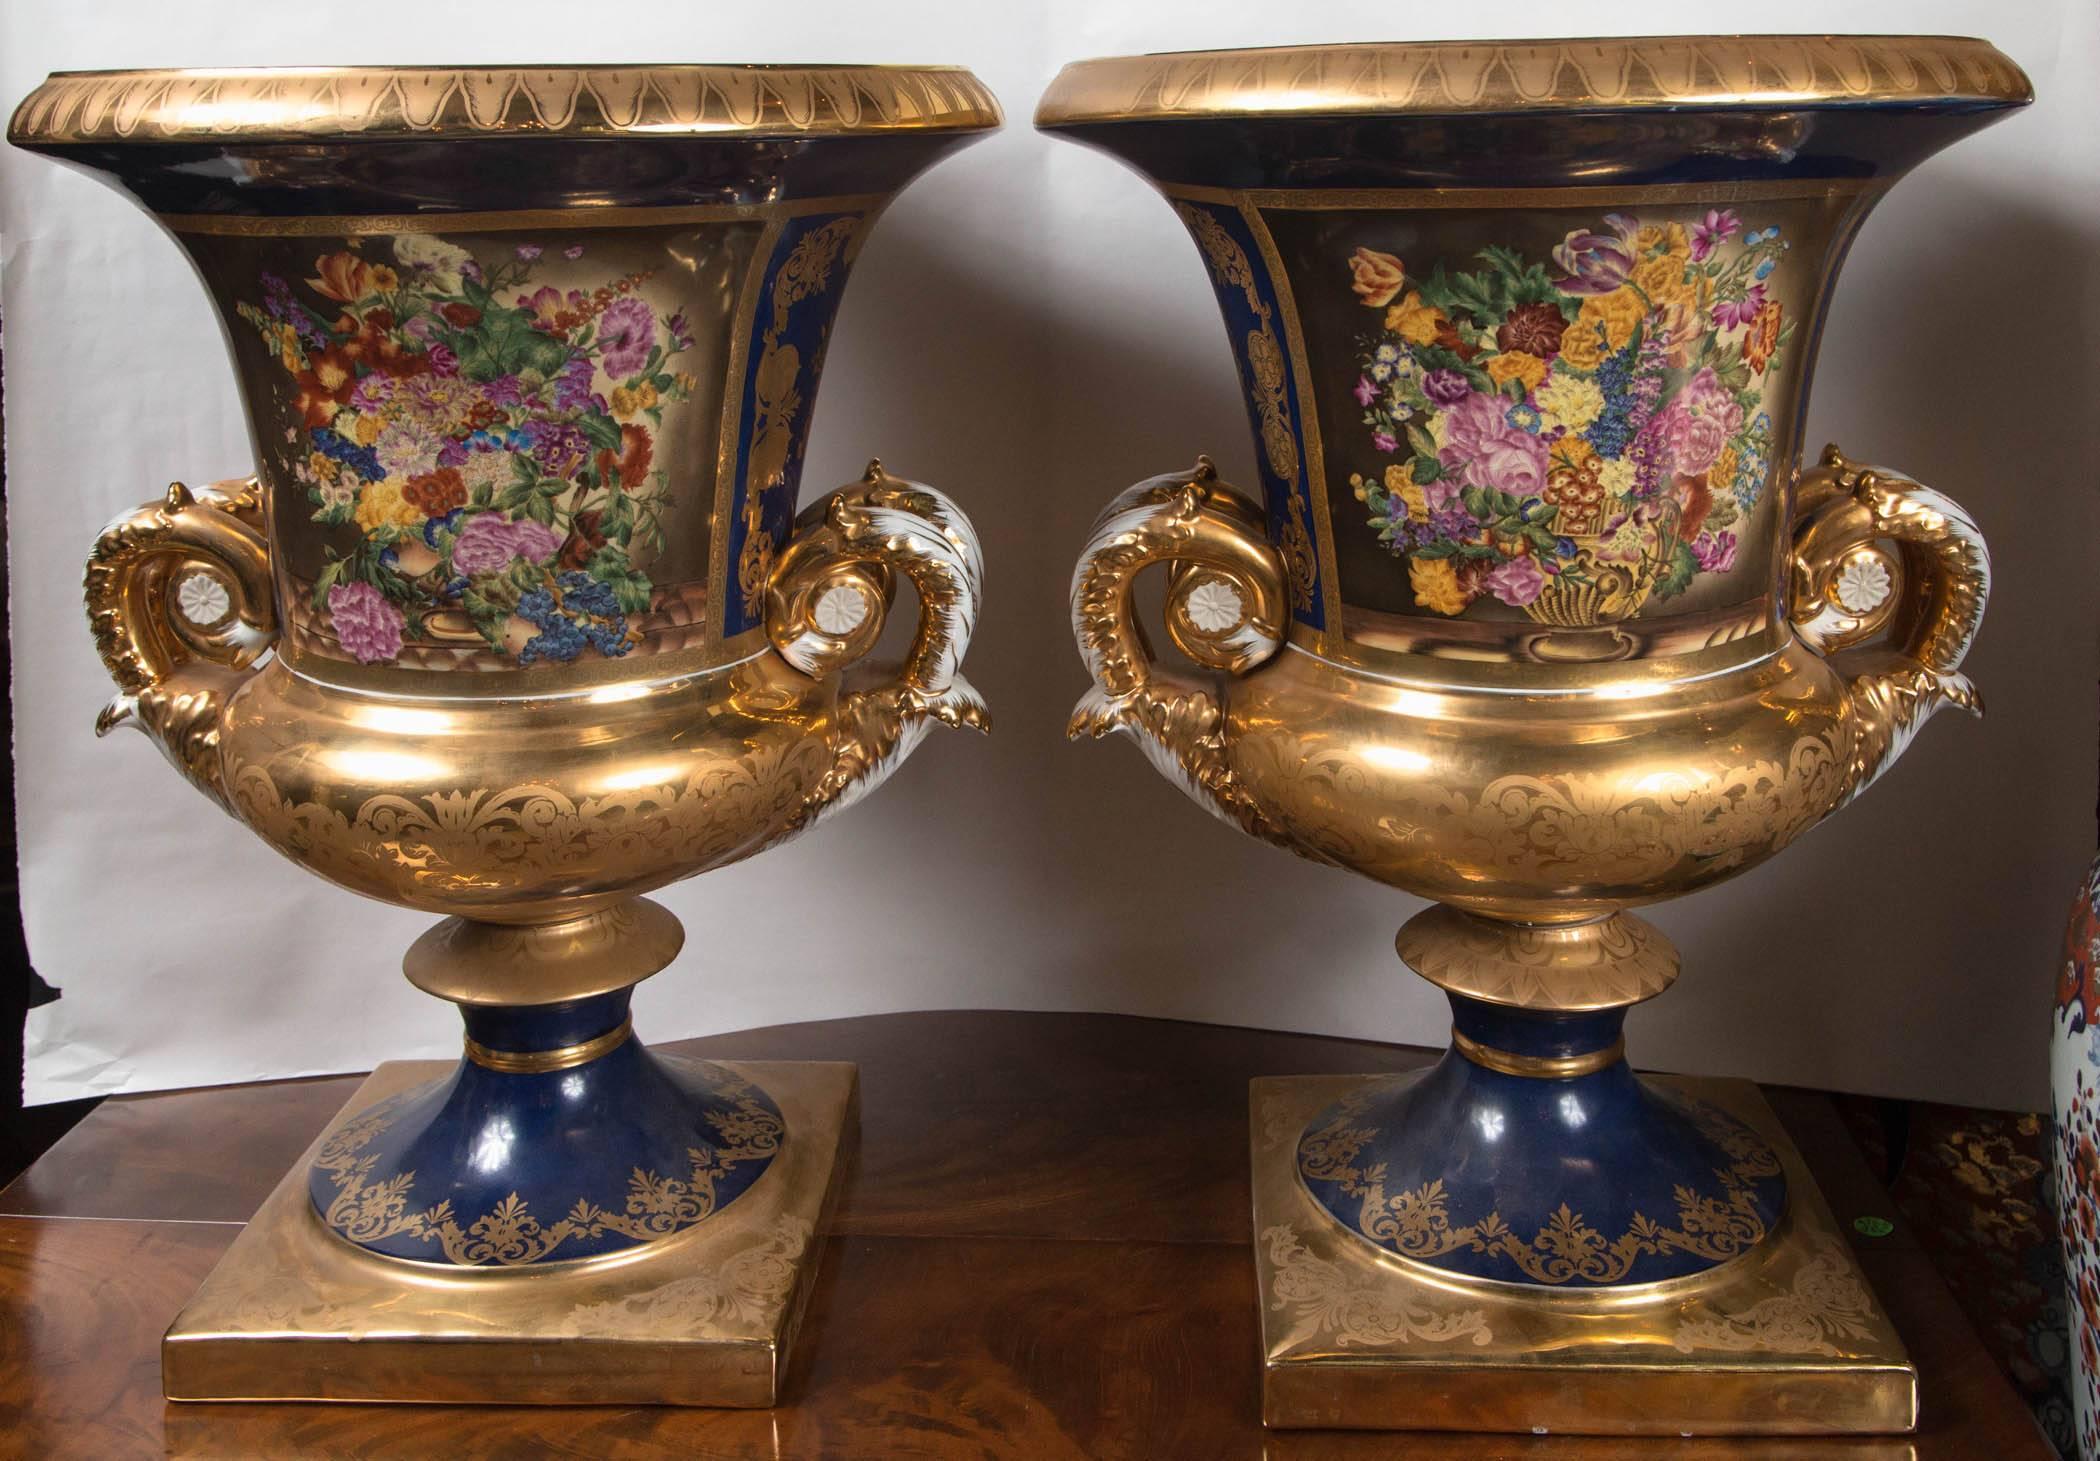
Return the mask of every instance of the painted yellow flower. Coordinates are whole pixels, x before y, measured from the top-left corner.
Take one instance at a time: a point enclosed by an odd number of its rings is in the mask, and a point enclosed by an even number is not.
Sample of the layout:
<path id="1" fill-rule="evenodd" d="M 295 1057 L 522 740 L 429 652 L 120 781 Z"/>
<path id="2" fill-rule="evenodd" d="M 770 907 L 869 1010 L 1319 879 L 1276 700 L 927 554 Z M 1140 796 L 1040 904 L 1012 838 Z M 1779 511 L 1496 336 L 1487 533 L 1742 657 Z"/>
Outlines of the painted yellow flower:
<path id="1" fill-rule="evenodd" d="M 1631 281 L 1656 306 L 1682 305 L 1696 303 L 1696 291 L 1688 279 L 1686 261 L 1674 255 L 1665 254 L 1643 262 L 1632 272 Z"/>
<path id="2" fill-rule="evenodd" d="M 397 272 L 387 265 L 373 263 L 368 265 L 368 282 L 372 292 L 391 293 L 399 288 L 399 278 Z"/>
<path id="3" fill-rule="evenodd" d="M 1386 467 L 1383 476 L 1383 485 L 1391 496 L 1405 504 L 1409 520 L 1417 522 L 1427 522 L 1429 514 L 1423 487 L 1415 481 L 1411 470 L 1396 463 Z"/>
<path id="4" fill-rule="evenodd" d="M 260 332 L 267 348 L 277 352 L 285 370 L 294 374 L 305 369 L 307 364 L 296 330 L 290 324 L 281 322 L 263 322 Z"/>
<path id="5" fill-rule="evenodd" d="M 1391 305 L 1387 310 L 1384 323 L 1387 328 L 1413 343 L 1424 345 L 1432 344 L 1447 319 L 1441 310 L 1424 305 L 1418 291 L 1410 291 L 1401 302 Z"/>
<path id="6" fill-rule="evenodd" d="M 1600 472 L 1600 479 L 1608 495 L 1615 498 L 1624 498 L 1631 494 L 1636 484 L 1637 474 L 1635 466 L 1630 460 L 1622 459 L 1603 461 Z"/>
<path id="7" fill-rule="evenodd" d="M 1708 481 L 1715 491 L 1726 491 L 1732 486 L 1739 470 L 1740 458 L 1736 444 L 1731 441 L 1718 454 L 1708 472 Z"/>
<path id="8" fill-rule="evenodd" d="M 1585 430 L 1600 416 L 1604 408 L 1604 398 L 1598 386 L 1591 380 L 1556 371 L 1542 386 L 1536 387 L 1535 402 L 1542 415 L 1542 424 L 1548 428 L 1558 426 L 1571 433 Z"/>
<path id="9" fill-rule="evenodd" d="M 337 461 L 318 452 L 311 452 L 308 457 L 306 465 L 307 473 L 317 484 L 324 485 L 333 484 L 337 479 L 341 471 L 341 466 Z"/>
<path id="10" fill-rule="evenodd" d="M 614 415 L 622 418 L 634 415 L 638 409 L 636 393 L 622 384 L 614 387 L 609 396 L 609 404 Z"/>
<path id="11" fill-rule="evenodd" d="M 659 401 L 657 389 L 651 381 L 645 379 L 635 389 L 636 406 L 639 410 L 646 411 L 657 406 Z"/>
<path id="12" fill-rule="evenodd" d="M 1609 353 L 1615 353 L 1626 346 L 1646 312 L 1646 304 L 1641 295 L 1632 288 L 1622 287 L 1605 295 L 1591 296 L 1585 299 L 1577 320 L 1577 330 L 1586 320 L 1601 328 Z M 1566 353 L 1567 343 L 1564 337 L 1562 352 Z"/>
<path id="13" fill-rule="evenodd" d="M 1527 394 L 1534 389 L 1544 380 L 1548 369 L 1546 361 L 1535 355 L 1521 351 L 1506 351 L 1493 356 L 1487 363 L 1486 370 L 1491 380 L 1500 388 L 1513 379 L 1522 381 Z"/>
<path id="14" fill-rule="evenodd" d="M 1596 458 L 1595 450 L 1587 440 L 1579 436 L 1570 435 L 1564 438 L 1553 446 L 1551 455 L 1554 460 L 1562 462 L 1579 471 Z"/>
<path id="15" fill-rule="evenodd" d="M 1433 558 L 1411 557 L 1409 561 L 1409 575 L 1416 602 L 1419 606 L 1453 617 L 1465 611 L 1467 602 L 1459 586 L 1455 567 L 1449 558 Z"/>
<path id="16" fill-rule="evenodd" d="M 388 525 L 409 528 L 421 526 L 426 516 L 403 497 L 401 484 L 397 478 L 389 477 L 366 484 L 360 493 L 354 516 L 358 525 L 368 534 Z"/>
<path id="17" fill-rule="evenodd" d="M 1398 294 L 1405 280 L 1405 269 L 1402 261 L 1394 255 L 1358 246 L 1348 261 L 1352 274 L 1352 287 L 1362 304 L 1372 308 L 1383 308 Z"/>
<path id="18" fill-rule="evenodd" d="M 1564 334 L 1558 359 L 1576 369 L 1587 371 L 1595 371 L 1608 353 L 1605 347 L 1602 324 L 1592 316 L 1587 300 L 1576 321 Z"/>
<path id="19" fill-rule="evenodd" d="M 1643 226 L 1636 235 L 1635 244 L 1637 253 L 1644 255 L 1660 250 L 1669 255 L 1675 255 L 1682 259 L 1689 259 L 1690 241 L 1683 223 L 1673 221 L 1668 224 Z"/>
<path id="20" fill-rule="evenodd" d="M 698 383 L 696 377 L 686 372 L 677 372 L 674 377 L 675 383 L 678 389 L 683 392 L 689 393 L 696 389 Z"/>

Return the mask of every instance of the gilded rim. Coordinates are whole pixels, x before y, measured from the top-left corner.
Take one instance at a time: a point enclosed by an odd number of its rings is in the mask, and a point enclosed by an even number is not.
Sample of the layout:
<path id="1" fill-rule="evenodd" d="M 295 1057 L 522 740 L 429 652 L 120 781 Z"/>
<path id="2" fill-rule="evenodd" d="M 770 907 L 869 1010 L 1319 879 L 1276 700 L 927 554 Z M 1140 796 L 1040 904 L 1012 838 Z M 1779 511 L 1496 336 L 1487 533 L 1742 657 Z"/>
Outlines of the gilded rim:
<path id="1" fill-rule="evenodd" d="M 533 68 L 353 67 L 55 72 L 20 104 L 9 125 L 8 141 L 28 146 L 104 143 L 303 142 L 364 139 L 462 140 L 497 137 L 770 137 L 985 131 L 1001 125 L 1002 113 L 992 93 L 965 67 L 857 66 L 667 65 Z"/>
<path id="2" fill-rule="evenodd" d="M 1230 117 L 1389 114 L 1447 115 L 1547 110 L 1671 108 L 1781 108 L 1910 105 L 2018 106 L 2032 101 L 2032 86 L 2020 67 L 1983 39 L 1939 36 L 1679 36 L 1479 42 L 1380 43 L 1181 52 L 1084 60 L 1067 65 L 1045 92 L 1034 118 L 1038 127 Z"/>
<path id="3" fill-rule="evenodd" d="M 533 1051 L 512 1051 L 495 1049 L 467 1037 L 464 1041 L 464 1056 L 477 1065 L 506 1074 L 541 1074 L 559 1071 L 586 1064 L 608 1054 L 632 1037 L 631 1015 L 609 1031 L 585 1041 L 565 1046 Z"/>
<path id="4" fill-rule="evenodd" d="M 1574 1055 L 1553 1057 L 1528 1055 L 1485 1045 L 1454 1029 L 1452 1033 L 1452 1047 L 1465 1059 L 1484 1068 L 1515 1076 L 1537 1079 L 1568 1079 L 1601 1071 L 1621 1061 L 1626 1053 L 1623 1035 L 1604 1048 Z"/>

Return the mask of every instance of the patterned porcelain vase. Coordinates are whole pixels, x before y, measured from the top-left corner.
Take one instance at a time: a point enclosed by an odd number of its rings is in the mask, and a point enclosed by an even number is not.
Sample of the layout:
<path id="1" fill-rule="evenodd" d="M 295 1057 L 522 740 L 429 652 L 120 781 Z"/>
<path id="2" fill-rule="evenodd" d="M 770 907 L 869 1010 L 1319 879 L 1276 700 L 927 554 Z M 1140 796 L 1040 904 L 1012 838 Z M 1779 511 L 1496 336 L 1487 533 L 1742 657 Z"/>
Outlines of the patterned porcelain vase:
<path id="1" fill-rule="evenodd" d="M 2079 1455 L 2089 1461 L 2100 1458 L 2100 1027 L 2100 860 L 2089 869 L 2071 911 L 2056 989 L 2050 1045 L 2057 1215 L 2068 1289 L 2067 1308 L 2071 1340 L 2073 1406 Z"/>
<path id="2" fill-rule="evenodd" d="M 1068 66 L 1041 102 L 1037 125 L 1115 155 L 1153 182 L 1190 234 L 1221 311 L 1254 430 L 1255 493 L 1228 487 L 1208 461 L 1125 490 L 1103 512 L 1074 574 L 1073 627 L 1094 684 L 1073 715 L 1073 735 L 1129 734 L 1197 802 L 1252 835 L 1437 902 L 1400 932 L 1401 958 L 1451 997 L 1453 1050 L 1420 1078 L 1373 1083 L 1305 1115 L 1278 1211 L 1313 1210 L 1272 1228 L 1271 1417 L 1298 1424 L 1729 1429 L 1902 1429 L 1913 1397 L 1894 1383 L 1809 1419 L 1682 1362 L 1727 1351 L 1737 1331 L 1706 1315 L 1681 1352 L 1632 1299 L 1687 1285 L 1718 1289 L 1806 1231 L 1784 1153 L 1749 1115 L 1635 1076 L 1624 1059 L 1623 1015 L 1677 977 L 1676 950 L 1629 909 L 1712 885 L 1763 862 L 1872 784 L 1939 708 L 1979 708 L 1960 666 L 1989 590 L 1985 546 L 1959 506 L 1903 476 L 1829 451 L 1802 470 L 1802 428 L 1817 345 L 1839 264 L 1871 208 L 1914 164 L 2029 99 L 2026 77 L 1981 40 L 1743 37 L 1319 47 L 1115 58 Z M 1331 1250 L 1363 1269 L 1365 1284 L 1396 1360 L 1383 1410 L 1336 1378 L 1333 1331 L 1278 1320 Z M 1479 1365 L 1540 1363 L 1543 1353 L 1629 1377 L 1640 1399 L 1539 1386 L 1529 1413 Z M 1166 629 L 1199 673 L 1155 662 L 1133 614 L 1134 578 L 1167 565 Z M 1482 1327 L 1419 1328 L 1476 1289 L 1514 1307 Z"/>
<path id="3" fill-rule="evenodd" d="M 984 708 L 957 669 L 976 617 L 982 571 L 971 525 L 946 496 L 880 469 L 796 512 L 804 449 L 829 332 L 853 261 L 887 200 L 932 162 L 999 124 L 995 101 L 958 68 L 671 68 L 82 73 L 52 77 L 14 115 L 10 141 L 97 174 L 149 210 L 187 255 L 220 314 L 253 435 L 255 475 L 193 490 L 177 486 L 104 532 L 87 565 L 87 614 L 117 691 L 97 726 L 140 728 L 199 790 L 293 861 L 356 892 L 448 917 L 408 954 L 410 980 L 464 1011 L 466 1053 L 450 1075 L 385 1100 L 327 1136 L 302 1183 L 330 1239 L 387 1260 L 472 1273 L 635 1257 L 731 1211 L 808 1132 L 747 1072 L 652 1054 L 630 1035 L 629 991 L 679 952 L 679 922 L 640 892 L 760 853 L 873 789 L 936 723 L 983 728 Z M 919 629 L 901 666 L 867 663 L 901 580 L 915 589 Z M 695 1390 L 619 1363 L 585 1398 L 672 1399 Z M 384 1374 L 366 1386 L 373 1398 L 432 1398 Z M 453 1398 L 502 1398 L 489 1378 Z"/>

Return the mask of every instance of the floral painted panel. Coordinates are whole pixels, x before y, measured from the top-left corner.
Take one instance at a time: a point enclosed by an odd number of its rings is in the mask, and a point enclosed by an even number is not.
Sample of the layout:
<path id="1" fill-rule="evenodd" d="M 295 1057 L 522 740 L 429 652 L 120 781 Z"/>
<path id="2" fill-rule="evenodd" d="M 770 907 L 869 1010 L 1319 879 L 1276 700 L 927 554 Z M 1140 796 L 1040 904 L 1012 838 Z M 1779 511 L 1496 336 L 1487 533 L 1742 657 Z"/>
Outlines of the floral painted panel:
<path id="1" fill-rule="evenodd" d="M 1385 614 L 1590 626 L 1740 603 L 1768 593 L 1776 511 L 1772 484 L 1788 464 L 1809 305 L 1828 227 L 1819 209 L 1785 201 L 1734 206 L 1513 209 L 1276 211 L 1265 214 L 1291 271 L 1318 387 L 1331 525 L 1345 602 Z"/>
<path id="2" fill-rule="evenodd" d="M 1388 465 L 1350 480 L 1382 543 L 1405 562 L 1416 605 L 1455 617 L 1485 596 L 1554 625 L 1611 622 L 1684 592 L 1700 574 L 1730 571 L 1739 552 L 1736 526 L 1764 492 L 1773 440 L 1764 379 L 1795 330 L 1764 282 L 1789 246 L 1777 226 L 1746 229 L 1734 209 L 1717 209 L 1688 227 L 1617 212 L 1567 235 L 1546 262 L 1490 245 L 1470 269 L 1410 278 L 1400 258 L 1359 246 L 1346 261 L 1355 295 L 1379 317 L 1365 337 L 1353 391 Z"/>
<path id="3" fill-rule="evenodd" d="M 573 242 L 500 235 L 464 241 L 417 233 L 282 242 L 233 296 L 244 370 L 276 490 L 273 513 L 305 648 L 368 665 L 502 669 L 619 659 L 647 649 L 689 647 L 700 635 L 721 389 L 719 340 L 728 282 L 741 269 L 701 265 L 714 289 L 693 290 L 692 253 L 616 240 Z"/>

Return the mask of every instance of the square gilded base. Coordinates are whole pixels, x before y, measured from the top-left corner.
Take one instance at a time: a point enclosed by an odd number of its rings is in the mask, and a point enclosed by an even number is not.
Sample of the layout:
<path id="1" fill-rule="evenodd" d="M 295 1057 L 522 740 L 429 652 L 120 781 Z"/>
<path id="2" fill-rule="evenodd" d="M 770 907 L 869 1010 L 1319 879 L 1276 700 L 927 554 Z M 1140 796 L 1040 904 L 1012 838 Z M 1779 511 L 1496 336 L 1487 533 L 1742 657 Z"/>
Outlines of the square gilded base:
<path id="1" fill-rule="evenodd" d="M 372 1074 L 269 1197 L 169 1329 L 162 1346 L 164 1390 L 169 1399 L 668 1405 L 764 1407 L 778 1400 L 790 1346 L 813 1285 L 821 1240 L 857 1131 L 857 1072 L 853 1064 L 825 1062 L 720 1062 L 759 1084 L 779 1106 L 788 1132 L 779 1155 L 751 1188 L 717 1213 L 669 1238 L 603 1258 L 508 1269 L 468 1269 L 387 1259 L 355 1247 L 325 1228 L 307 1198 L 306 1169 L 328 1134 L 378 1100 L 447 1072 L 449 1062 L 388 1062 Z"/>
<path id="2" fill-rule="evenodd" d="M 1470 1283 L 1388 1254 L 1344 1227 L 1315 1201 L 1296 1173 L 1295 1143 L 1311 1117 L 1355 1088 L 1390 1076 L 1311 1076 L 1255 1079 L 1251 1090 L 1253 1206 L 1264 1362 L 1263 1415 L 1268 1427 L 1638 1435 L 1799 1435 L 1909 1432 L 1916 1422 L 1916 1373 L 1798 1152 L 1755 1086 L 1748 1081 L 1652 1077 L 1734 1114 L 1754 1127 L 1779 1154 L 1789 1183 L 1788 1215 L 1765 1243 L 1708 1273 L 1618 1294 Z"/>

